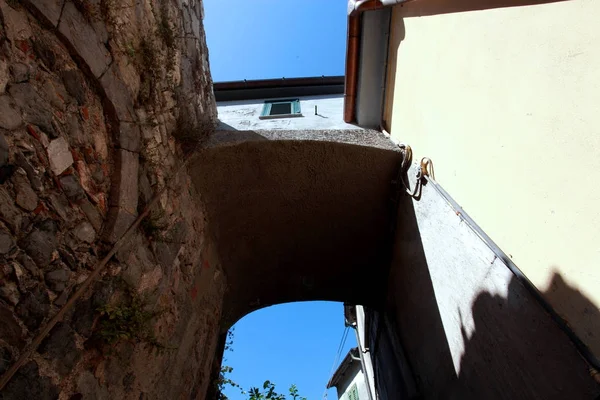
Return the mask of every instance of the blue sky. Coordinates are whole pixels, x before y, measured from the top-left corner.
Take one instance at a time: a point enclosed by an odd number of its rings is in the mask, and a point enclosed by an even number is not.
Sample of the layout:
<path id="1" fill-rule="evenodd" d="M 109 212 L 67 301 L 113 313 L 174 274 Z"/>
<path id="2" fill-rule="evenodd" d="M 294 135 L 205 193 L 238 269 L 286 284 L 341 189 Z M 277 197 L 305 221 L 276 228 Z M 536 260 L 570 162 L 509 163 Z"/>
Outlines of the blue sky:
<path id="1" fill-rule="evenodd" d="M 236 80 L 287 77 L 344 75 L 347 15 L 347 0 L 215 0 L 204 0 L 205 17 L 204 22 L 207 38 L 212 76 L 214 82 Z"/>
<path id="2" fill-rule="evenodd" d="M 299 302 L 279 305 L 259 310 L 246 316 L 235 325 L 233 344 L 233 350 L 225 354 L 226 364 L 235 369 L 229 377 L 246 389 L 254 386 L 261 387 L 265 379 L 274 382 L 279 392 L 286 392 L 291 384 L 296 384 L 301 395 L 310 400 L 321 400 L 344 332 L 343 303 L 327 302 Z M 356 346 L 355 331 L 350 329 L 338 362 L 342 360 L 350 348 Z M 242 396 L 238 390 L 230 389 L 224 391 L 231 400 L 247 400 L 247 396 Z M 337 400 L 335 388 L 328 391 L 328 400 Z"/>

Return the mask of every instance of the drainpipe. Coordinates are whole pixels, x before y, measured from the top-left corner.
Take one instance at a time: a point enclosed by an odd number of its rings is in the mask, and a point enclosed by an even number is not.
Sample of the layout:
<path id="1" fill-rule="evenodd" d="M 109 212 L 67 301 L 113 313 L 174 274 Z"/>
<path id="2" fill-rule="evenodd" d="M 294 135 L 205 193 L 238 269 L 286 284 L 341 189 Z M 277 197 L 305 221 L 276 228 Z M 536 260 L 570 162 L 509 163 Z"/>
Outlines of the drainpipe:
<path id="1" fill-rule="evenodd" d="M 381 109 L 381 118 L 380 116 L 382 131 L 385 129 L 389 130 L 385 123 L 384 117 L 385 113 L 386 97 L 387 89 L 388 67 L 389 53 L 391 36 L 392 20 L 392 13 L 390 10 L 389 14 L 388 29 L 387 28 L 385 43 L 386 41 L 386 47 L 384 63 L 383 74 L 382 88 Z"/>
<path id="2" fill-rule="evenodd" d="M 357 323 L 356 322 L 351 325 L 355 332 L 357 343 L 357 347 L 359 351 L 359 358 L 353 357 L 355 356 L 350 353 L 352 360 L 356 360 L 361 362 L 361 366 L 365 379 L 365 383 L 367 387 L 367 391 L 369 400 L 377 400 L 373 398 L 374 393 L 371 393 L 371 388 L 367 369 L 366 364 L 364 358 L 364 354 L 369 350 L 364 350 L 362 349 L 357 327 Z"/>
<path id="3" fill-rule="evenodd" d="M 358 78 L 359 51 L 360 45 L 361 18 L 360 14 L 359 15 L 349 16 L 348 19 L 348 38 L 346 58 L 345 83 L 344 102 L 344 121 L 347 123 L 353 123 L 355 120 L 355 112 L 356 94 Z"/>
<path id="4" fill-rule="evenodd" d="M 385 7 L 416 0 L 350 0 L 348 3 L 348 32 L 345 75 L 346 79 L 344 101 L 344 121 L 347 123 L 354 123 L 356 115 L 356 97 L 358 82 L 358 69 L 361 31 L 360 33 L 360 18 L 363 11 L 376 10 Z"/>

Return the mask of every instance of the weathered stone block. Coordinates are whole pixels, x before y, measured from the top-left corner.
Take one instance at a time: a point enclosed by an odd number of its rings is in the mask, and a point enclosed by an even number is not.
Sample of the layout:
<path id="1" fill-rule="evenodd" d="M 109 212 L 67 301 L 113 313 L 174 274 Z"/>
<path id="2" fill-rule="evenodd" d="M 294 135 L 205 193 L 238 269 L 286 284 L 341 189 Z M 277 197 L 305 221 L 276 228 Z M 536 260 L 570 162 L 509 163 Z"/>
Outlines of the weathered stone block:
<path id="1" fill-rule="evenodd" d="M 73 234 L 78 240 L 89 244 L 94 242 L 96 236 L 96 232 L 90 222 L 84 221 L 77 226 L 73 231 Z"/>
<path id="2" fill-rule="evenodd" d="M 138 182 L 139 158 L 138 154 L 125 150 L 121 149 L 116 151 L 116 167 L 113 176 L 113 180 L 111 194 L 110 205 L 121 208 L 129 213 L 133 215 L 137 214 L 138 196 Z"/>
<path id="3" fill-rule="evenodd" d="M 5 139 L 4 135 L 0 133 L 0 167 L 5 165 L 8 163 L 9 157 L 9 148 L 8 144 Z"/>
<path id="4" fill-rule="evenodd" d="M 0 305 L 0 320 L 3 323 L 0 323 L 0 337 L 9 344 L 18 348 L 21 348 L 23 341 L 23 337 L 22 330 L 15 318 L 12 312 L 6 307 Z"/>
<path id="5" fill-rule="evenodd" d="M 105 72 L 112 61 L 112 58 L 101 39 L 85 17 L 80 13 L 72 2 L 67 2 L 64 7 L 61 19 L 58 28 L 60 32 L 69 42 L 73 47 L 77 53 L 84 61 L 90 69 L 93 75 L 98 78 Z"/>
<path id="6" fill-rule="evenodd" d="M 16 155 L 16 165 L 22 168 L 26 173 L 31 185 L 35 190 L 39 191 L 43 191 L 43 184 L 40 177 L 40 174 L 23 154 L 19 152 Z"/>
<path id="7" fill-rule="evenodd" d="M 42 342 L 39 349 L 41 353 L 47 355 L 56 361 L 58 371 L 61 375 L 65 375 L 70 372 L 77 362 L 81 357 L 80 352 L 77 348 L 75 342 L 75 336 L 73 330 L 65 323 L 60 322 L 56 325 L 49 334 L 47 338 Z"/>
<path id="8" fill-rule="evenodd" d="M 55 175 L 59 175 L 63 172 L 69 167 L 73 164 L 73 158 L 67 142 L 64 138 L 61 137 L 51 141 L 47 149 L 48 157 L 51 168 Z"/>
<path id="9" fill-rule="evenodd" d="M 19 302 L 20 298 L 20 294 L 16 284 L 12 282 L 7 282 L 2 286 L 0 288 L 0 297 L 6 301 L 14 306 Z"/>
<path id="10" fill-rule="evenodd" d="M 100 232 L 102 228 L 103 220 L 102 216 L 96 207 L 90 203 L 86 198 L 79 205 L 86 216 L 96 231 L 96 232 Z"/>
<path id="11" fill-rule="evenodd" d="M 21 214 L 17 208 L 15 207 L 14 202 L 8 192 L 4 188 L 0 188 L 0 218 L 6 222 L 6 223 L 13 232 L 18 233 L 21 223 Z"/>
<path id="12" fill-rule="evenodd" d="M 118 137 L 116 138 L 118 147 L 128 150 L 132 152 L 140 152 L 141 137 L 141 133 L 140 128 L 137 124 L 129 122 L 121 122 Z"/>
<path id="13" fill-rule="evenodd" d="M 14 246 L 14 241 L 11 234 L 7 232 L 1 231 L 0 232 L 0 254 L 6 254 L 10 252 L 10 251 Z"/>
<path id="14" fill-rule="evenodd" d="M 34 290 L 30 291 L 24 295 L 24 299 L 18 304 L 15 310 L 17 314 L 23 321 L 26 326 L 31 330 L 37 329 L 43 320 L 48 314 L 50 310 L 50 304 L 48 296 L 45 290 L 37 286 Z"/>
<path id="15" fill-rule="evenodd" d="M 12 75 L 13 79 L 15 83 L 21 83 L 26 82 L 30 79 L 30 74 L 29 67 L 25 64 L 17 62 L 10 66 L 10 71 Z"/>
<path id="16" fill-rule="evenodd" d="M 5 59 L 0 59 L 0 94 L 3 94 L 9 81 L 9 70 L 8 63 Z"/>
<path id="17" fill-rule="evenodd" d="M 85 198 L 85 193 L 82 188 L 78 178 L 74 175 L 67 175 L 60 178 L 60 183 L 66 195 L 71 201 L 78 202 Z"/>
<path id="18" fill-rule="evenodd" d="M 65 0 L 26 0 L 26 2 L 30 4 L 37 10 L 39 14 L 45 18 L 47 23 L 51 24 L 52 26 L 56 27 L 58 23 L 63 5 Z"/>
<path id="19" fill-rule="evenodd" d="M 36 278 L 41 278 L 44 276 L 43 275 L 40 270 L 32 259 L 24 253 L 20 252 L 17 257 L 17 261 Z"/>
<path id="20" fill-rule="evenodd" d="M 9 130 L 13 130 L 19 128 L 22 124 L 22 118 L 18 109 L 10 100 L 9 96 L 3 95 L 5 96 L 0 96 L 0 128 Z"/>
<path id="21" fill-rule="evenodd" d="M 117 66 L 113 65 L 109 69 L 101 78 L 100 82 L 109 102 L 109 111 L 118 119 L 122 122 L 125 121 L 133 122 L 135 120 L 134 116 L 133 101 L 132 96 L 122 78 Z"/>
<path id="22" fill-rule="evenodd" d="M 61 266 L 57 269 L 46 273 L 45 275 L 45 279 L 50 289 L 56 292 L 61 292 L 65 290 L 71 276 L 71 271 Z"/>
<path id="23" fill-rule="evenodd" d="M 49 197 L 50 203 L 60 218 L 64 220 L 69 220 L 69 205 L 67 197 L 63 193 L 57 194 L 52 193 Z"/>
<path id="24" fill-rule="evenodd" d="M 24 120 L 32 124 L 39 126 L 42 130 L 53 138 L 57 136 L 57 132 L 53 123 L 53 113 L 48 103 L 43 99 L 39 95 L 30 83 L 21 83 L 10 86 L 9 92 L 15 100 L 18 106 L 22 109 Z"/>
<path id="25" fill-rule="evenodd" d="M 32 188 L 24 170 L 20 169 L 18 170 L 22 173 L 16 173 L 13 177 L 13 181 L 16 193 L 16 203 L 22 208 L 28 211 L 32 211 L 36 209 L 39 201 L 38 197 Z"/>
<path id="26" fill-rule="evenodd" d="M 92 332 L 92 328 L 94 320 L 95 309 L 90 298 L 86 300 L 80 301 L 76 304 L 71 319 L 71 325 L 77 333 L 85 337 L 91 336 Z"/>
<path id="27" fill-rule="evenodd" d="M 13 362 L 13 358 L 11 353 L 8 349 L 4 347 L 0 347 L 0 374 L 4 374 L 12 364 Z"/>
<path id="28" fill-rule="evenodd" d="M 54 70 L 57 65 L 57 49 L 50 39 L 50 37 L 42 36 L 38 36 L 32 39 L 33 45 L 33 50 L 35 54 L 41 62 L 47 68 Z"/>
<path id="29" fill-rule="evenodd" d="M 28 40 L 32 35 L 31 27 L 30 27 L 26 12 L 23 8 L 17 9 L 10 6 L 3 0 L 0 4 L 0 10 L 2 14 L 5 27 L 6 36 L 13 43 L 17 40 Z"/>
<path id="30" fill-rule="evenodd" d="M 104 240 L 110 243 L 116 243 L 122 236 L 136 219 L 136 216 L 118 207 L 110 207 L 106 224 L 102 236 Z"/>
<path id="31" fill-rule="evenodd" d="M 35 229 L 24 239 L 20 243 L 20 245 L 31 258 L 42 268 L 48 266 L 52 258 L 52 253 L 57 250 L 58 242 L 56 235 L 58 231 L 56 223 L 51 220 L 46 220 L 37 225 Z"/>
<path id="32" fill-rule="evenodd" d="M 59 392 L 56 386 L 52 384 L 51 378 L 45 377 L 41 377 L 39 373 L 39 367 L 35 361 L 30 361 L 22 367 L 8 383 L 2 393 L 4 399 L 25 399 L 48 400 L 58 400 Z"/>
<path id="33" fill-rule="evenodd" d="M 83 75 L 80 71 L 76 70 L 66 70 L 61 72 L 61 76 L 64 85 L 66 89 L 70 96 L 74 97 L 79 105 L 84 105 L 87 101 L 86 96 L 85 85 L 85 81 Z"/>
<path id="34" fill-rule="evenodd" d="M 82 398 L 85 399 L 108 400 L 112 398 L 105 385 L 100 385 L 98 381 L 91 372 L 85 371 L 78 377 L 77 384 L 77 390 L 82 394 Z"/>

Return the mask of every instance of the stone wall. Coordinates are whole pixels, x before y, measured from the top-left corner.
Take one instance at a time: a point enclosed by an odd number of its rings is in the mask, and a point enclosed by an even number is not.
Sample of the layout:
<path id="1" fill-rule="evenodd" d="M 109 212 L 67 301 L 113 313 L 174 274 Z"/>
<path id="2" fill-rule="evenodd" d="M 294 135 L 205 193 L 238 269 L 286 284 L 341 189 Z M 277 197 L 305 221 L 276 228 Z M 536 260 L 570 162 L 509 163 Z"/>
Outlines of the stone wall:
<path id="1" fill-rule="evenodd" d="M 42 326 L 61 308 L 158 191 L 168 187 L 128 244 L 110 261 L 106 273 L 50 333 L 39 348 L 0 393 L 0 399 L 161 398 L 202 397 L 208 386 L 210 365 L 215 351 L 224 280 L 214 248 L 204 237 L 205 216 L 186 170 L 175 173 L 187 153 L 215 126 L 216 112 L 202 22 L 201 1 L 167 0 L 0 0 L 0 321 L 0 375 L 8 369 Z M 109 315 L 128 325 L 123 329 L 109 323 Z M 129 313 L 119 320 L 117 314 Z"/>

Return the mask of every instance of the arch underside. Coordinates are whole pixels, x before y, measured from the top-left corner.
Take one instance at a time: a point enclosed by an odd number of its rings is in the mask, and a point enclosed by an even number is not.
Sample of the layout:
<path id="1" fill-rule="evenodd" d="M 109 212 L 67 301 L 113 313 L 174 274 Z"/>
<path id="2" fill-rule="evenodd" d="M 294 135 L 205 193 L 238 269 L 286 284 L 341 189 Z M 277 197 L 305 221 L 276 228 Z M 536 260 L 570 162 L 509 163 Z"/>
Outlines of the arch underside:
<path id="1" fill-rule="evenodd" d="M 401 163 L 402 155 L 394 145 L 380 133 L 368 131 L 304 132 L 247 132 L 217 132 L 191 164 L 191 175 L 200 193 L 207 213 L 209 231 L 215 243 L 228 284 L 223 306 L 222 328 L 227 329 L 241 317 L 259 308 L 286 302 L 314 300 L 339 301 L 377 306 L 383 301 L 390 254 L 391 183 Z M 209 166 L 219 165 L 218 170 Z"/>

